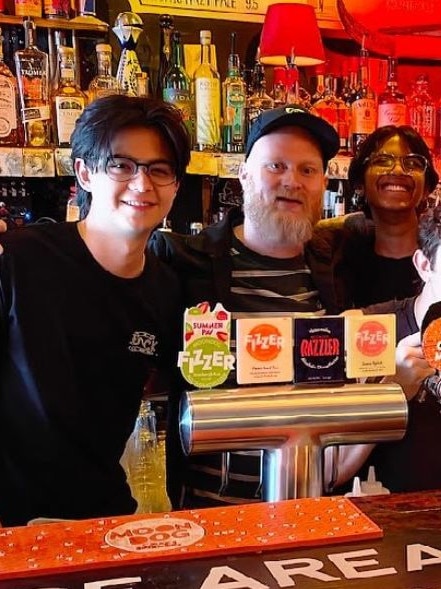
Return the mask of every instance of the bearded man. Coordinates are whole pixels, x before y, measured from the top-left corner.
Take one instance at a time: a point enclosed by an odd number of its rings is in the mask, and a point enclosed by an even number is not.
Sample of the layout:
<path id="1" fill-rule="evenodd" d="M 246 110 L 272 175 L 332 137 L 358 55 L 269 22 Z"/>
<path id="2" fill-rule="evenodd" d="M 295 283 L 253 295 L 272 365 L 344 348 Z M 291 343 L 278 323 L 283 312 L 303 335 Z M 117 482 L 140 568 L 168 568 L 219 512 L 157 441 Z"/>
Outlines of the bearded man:
<path id="1" fill-rule="evenodd" d="M 243 210 L 231 209 L 221 222 L 208 227 L 196 236 L 185 236 L 172 233 L 155 232 L 149 245 L 156 254 L 171 265 L 181 278 L 187 307 L 206 300 L 212 305 L 220 301 L 230 312 L 337 313 L 347 307 L 338 279 L 339 261 L 333 254 L 334 245 L 320 233 L 315 238 L 313 229 L 321 214 L 324 191 L 328 183 L 325 173 L 329 159 L 335 156 L 339 148 L 339 136 L 331 125 L 296 104 L 262 112 L 253 125 L 248 138 L 245 160 L 240 169 L 239 177 L 243 190 Z M 198 507 L 249 502 L 260 498 L 260 452 L 193 455 L 168 470 L 168 476 L 175 481 L 180 471 L 183 479 L 183 500 L 171 497 L 174 507 Z M 176 433 L 176 454 L 180 451 L 178 437 Z"/>

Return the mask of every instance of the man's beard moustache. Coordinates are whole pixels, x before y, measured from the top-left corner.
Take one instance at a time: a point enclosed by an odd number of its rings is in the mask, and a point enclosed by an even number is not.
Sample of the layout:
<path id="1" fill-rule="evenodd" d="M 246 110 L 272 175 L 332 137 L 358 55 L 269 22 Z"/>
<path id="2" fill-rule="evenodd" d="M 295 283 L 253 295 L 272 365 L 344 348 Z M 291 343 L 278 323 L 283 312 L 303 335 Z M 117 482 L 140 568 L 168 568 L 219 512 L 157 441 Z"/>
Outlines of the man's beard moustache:
<path id="1" fill-rule="evenodd" d="M 302 246 L 312 238 L 313 223 L 306 212 L 300 217 L 296 217 L 282 211 L 275 210 L 270 206 L 266 206 L 261 202 L 245 200 L 243 207 L 245 216 L 252 221 L 254 229 L 258 232 L 264 242 L 281 243 L 295 247 Z"/>

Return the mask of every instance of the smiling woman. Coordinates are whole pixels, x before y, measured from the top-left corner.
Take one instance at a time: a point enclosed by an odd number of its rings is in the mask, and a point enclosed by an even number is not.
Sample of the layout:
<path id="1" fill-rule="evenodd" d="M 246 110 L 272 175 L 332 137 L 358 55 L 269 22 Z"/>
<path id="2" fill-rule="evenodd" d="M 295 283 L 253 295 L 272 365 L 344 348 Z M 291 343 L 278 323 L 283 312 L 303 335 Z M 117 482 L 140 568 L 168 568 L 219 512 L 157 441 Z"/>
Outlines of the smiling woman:
<path id="1" fill-rule="evenodd" d="M 344 226 L 335 231 L 332 239 L 336 239 L 336 234 L 340 234 L 340 239 L 334 242 L 337 246 L 333 253 L 339 264 L 349 306 L 359 307 L 394 299 L 402 299 L 418 294 L 421 282 L 412 262 L 412 256 L 417 247 L 417 236 L 418 214 L 427 207 L 427 197 L 435 188 L 438 182 L 438 175 L 434 167 L 430 151 L 421 136 L 410 126 L 385 126 L 378 129 L 367 138 L 350 164 L 348 175 L 351 190 L 364 195 L 364 211 L 336 221 Z M 319 222 L 319 229 L 329 231 L 330 222 Z"/>

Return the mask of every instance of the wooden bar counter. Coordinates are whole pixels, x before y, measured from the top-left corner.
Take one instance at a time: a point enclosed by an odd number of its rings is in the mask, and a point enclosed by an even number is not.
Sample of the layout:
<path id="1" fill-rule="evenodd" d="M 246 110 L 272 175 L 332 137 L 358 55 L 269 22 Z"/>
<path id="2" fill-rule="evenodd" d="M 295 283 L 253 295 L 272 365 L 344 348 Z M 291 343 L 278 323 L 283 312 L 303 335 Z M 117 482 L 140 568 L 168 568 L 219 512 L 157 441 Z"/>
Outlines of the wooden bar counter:
<path id="1" fill-rule="evenodd" d="M 390 495 L 347 499 L 335 497 L 192 511 L 148 516 L 135 516 L 0 529 L 0 589 L 172 589 L 263 589 L 284 587 L 342 589 L 348 588 L 435 589 L 441 587 L 441 491 Z"/>

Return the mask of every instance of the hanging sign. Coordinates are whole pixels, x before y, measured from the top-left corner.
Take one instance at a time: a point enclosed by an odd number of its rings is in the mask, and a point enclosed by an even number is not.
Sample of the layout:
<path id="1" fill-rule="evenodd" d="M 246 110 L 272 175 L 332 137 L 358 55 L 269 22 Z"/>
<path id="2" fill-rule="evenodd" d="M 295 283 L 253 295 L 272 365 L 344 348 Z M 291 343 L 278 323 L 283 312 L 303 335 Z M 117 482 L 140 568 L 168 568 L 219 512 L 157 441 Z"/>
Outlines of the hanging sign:
<path id="1" fill-rule="evenodd" d="M 264 17 L 266 13 L 268 5 L 272 4 L 276 0 L 129 0 L 132 12 L 141 13 L 161 14 L 166 12 L 172 15 L 228 20 L 232 20 L 242 22 L 252 22 L 263 23 Z M 316 4 L 310 0 L 284 0 L 289 3 Z M 320 14 L 316 15 L 320 20 Z"/>

